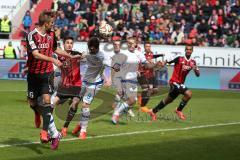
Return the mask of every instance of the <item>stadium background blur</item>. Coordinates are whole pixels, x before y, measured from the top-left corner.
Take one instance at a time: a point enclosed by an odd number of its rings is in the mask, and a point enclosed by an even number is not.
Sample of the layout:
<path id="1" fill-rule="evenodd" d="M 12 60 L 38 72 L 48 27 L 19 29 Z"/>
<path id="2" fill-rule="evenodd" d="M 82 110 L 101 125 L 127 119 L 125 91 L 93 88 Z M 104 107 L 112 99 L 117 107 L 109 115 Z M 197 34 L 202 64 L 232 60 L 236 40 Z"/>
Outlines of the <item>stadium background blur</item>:
<path id="1" fill-rule="evenodd" d="M 86 0 L 0 0 L 0 11 L 1 25 L 4 16 L 7 15 L 10 21 L 10 31 L 0 34 L 0 144 L 0 160 L 19 159 L 37 160 L 42 159 L 67 159 L 71 160 L 79 157 L 83 159 L 108 159 L 121 160 L 136 159 L 140 160 L 153 159 L 165 159 L 204 160 L 215 159 L 222 160 L 240 158 L 240 134 L 239 104 L 240 74 L 239 70 L 240 64 L 239 44 L 240 16 L 240 2 L 236 0 L 163 0 L 155 1 L 121 0 L 117 2 L 113 0 L 90 1 Z M 159 120 L 155 123 L 150 122 L 149 117 L 142 113 L 137 112 L 137 107 L 133 108 L 138 118 L 132 119 L 126 117 L 118 126 L 110 125 L 110 118 L 109 105 L 103 102 L 112 103 L 112 92 L 111 88 L 105 88 L 96 98 L 91 109 L 92 118 L 88 139 L 83 142 L 70 134 L 62 141 L 58 151 L 53 153 L 46 145 L 39 145 L 39 130 L 33 127 L 33 115 L 26 101 L 26 76 L 22 75 L 26 62 L 26 50 L 24 40 L 27 32 L 37 26 L 38 16 L 43 9 L 56 11 L 57 15 L 55 31 L 59 41 L 65 36 L 70 35 L 77 41 L 76 48 L 81 51 L 85 49 L 90 33 L 96 29 L 100 21 L 105 19 L 114 29 L 113 39 L 125 40 L 127 36 L 136 36 L 141 44 L 148 39 L 152 43 L 153 53 L 166 53 L 166 56 L 184 53 L 184 44 L 189 43 L 200 47 L 194 47 L 194 53 L 198 58 L 196 62 L 200 63 L 201 76 L 197 79 L 191 72 L 185 84 L 193 90 L 193 98 L 186 108 L 187 119 L 184 123 L 178 119 L 173 112 L 180 99 L 173 103 L 159 114 Z M 10 41 L 16 51 L 18 60 L 3 59 L 2 54 Z M 61 116 L 65 118 L 68 109 L 68 105 L 56 108 L 55 115 L 58 129 L 64 122 Z M 166 86 L 172 72 L 172 65 L 162 71 L 162 77 L 158 77 Z M 168 90 L 160 89 L 160 95 L 152 97 L 149 103 L 149 107 L 155 106 Z M 102 43 L 100 47 L 107 52 L 111 52 L 108 43 Z M 77 115 L 69 129 L 70 132 L 79 119 Z M 12 6 L 7 5 L 12 2 L 17 2 Z M 126 50 L 126 45 L 121 48 Z M 2 13 L 6 8 L 7 12 Z"/>
<path id="2" fill-rule="evenodd" d="M 101 20 L 106 20 L 114 29 L 113 39 L 117 39 L 126 40 L 126 37 L 131 36 L 137 37 L 140 43 L 147 41 L 156 44 L 177 45 L 192 44 L 196 46 L 232 47 L 239 48 L 240 46 L 240 4 L 239 0 L 154 0 L 95 0 L 52 0 L 47 2 L 50 6 L 41 7 L 44 9 L 48 9 L 56 12 L 55 31 L 59 41 L 64 37 L 69 35 L 78 41 L 87 41 L 90 35 L 97 27 Z M 26 12 L 25 17 L 21 17 L 23 23 L 18 26 L 13 25 L 10 34 L 10 38 L 17 39 L 23 39 L 27 32 L 32 29 L 37 25 L 37 19 L 35 18 L 40 10 L 38 9 L 42 4 L 44 0 L 29 0 L 29 9 L 25 8 Z M 14 17 L 9 21 L 17 21 Z"/>

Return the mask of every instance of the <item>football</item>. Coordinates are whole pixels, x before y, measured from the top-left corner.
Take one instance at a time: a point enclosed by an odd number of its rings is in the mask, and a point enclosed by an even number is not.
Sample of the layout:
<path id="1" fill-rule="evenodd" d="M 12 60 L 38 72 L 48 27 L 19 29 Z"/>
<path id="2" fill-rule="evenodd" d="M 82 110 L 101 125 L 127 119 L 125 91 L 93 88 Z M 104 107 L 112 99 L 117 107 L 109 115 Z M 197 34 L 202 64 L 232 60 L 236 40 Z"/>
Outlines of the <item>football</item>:
<path id="1" fill-rule="evenodd" d="M 99 33 L 101 37 L 106 38 L 112 36 L 113 30 L 112 26 L 107 23 L 104 21 L 100 23 L 99 29 Z"/>

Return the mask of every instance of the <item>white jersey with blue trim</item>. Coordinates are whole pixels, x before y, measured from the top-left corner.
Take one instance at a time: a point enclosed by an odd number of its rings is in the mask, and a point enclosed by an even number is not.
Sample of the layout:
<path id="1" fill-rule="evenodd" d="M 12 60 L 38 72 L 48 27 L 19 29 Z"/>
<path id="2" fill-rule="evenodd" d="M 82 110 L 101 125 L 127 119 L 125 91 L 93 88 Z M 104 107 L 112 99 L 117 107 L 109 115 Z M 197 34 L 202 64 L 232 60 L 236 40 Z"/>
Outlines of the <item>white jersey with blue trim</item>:
<path id="1" fill-rule="evenodd" d="M 133 52 L 127 51 L 123 53 L 127 57 L 126 61 L 122 64 L 121 70 L 122 76 L 123 74 L 123 79 L 128 80 L 136 80 L 137 78 L 137 74 L 138 68 L 140 63 L 146 63 L 146 59 L 144 55 L 140 52 L 136 50 Z"/>
<path id="2" fill-rule="evenodd" d="M 89 55 L 91 54 L 86 55 L 87 67 L 86 72 L 85 72 L 83 80 L 87 82 L 88 82 L 92 83 L 97 81 L 97 80 L 102 78 L 102 75 L 105 68 L 105 66 L 111 66 L 111 56 L 101 51 L 100 51 L 95 55 Z"/>

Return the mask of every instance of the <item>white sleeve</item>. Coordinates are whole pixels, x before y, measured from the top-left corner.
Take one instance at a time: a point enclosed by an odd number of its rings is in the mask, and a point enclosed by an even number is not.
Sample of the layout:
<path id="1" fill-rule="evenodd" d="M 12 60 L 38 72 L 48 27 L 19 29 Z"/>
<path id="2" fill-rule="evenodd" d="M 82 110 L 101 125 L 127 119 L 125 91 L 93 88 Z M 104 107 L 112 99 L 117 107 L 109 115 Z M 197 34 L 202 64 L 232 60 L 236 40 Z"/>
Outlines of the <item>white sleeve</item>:
<path id="1" fill-rule="evenodd" d="M 105 66 L 111 66 L 111 64 L 112 60 L 110 56 L 104 56 L 103 63 Z"/>
<path id="2" fill-rule="evenodd" d="M 137 56 L 139 59 L 141 63 L 146 63 L 147 62 L 146 58 L 144 54 L 140 52 L 137 52 Z"/>

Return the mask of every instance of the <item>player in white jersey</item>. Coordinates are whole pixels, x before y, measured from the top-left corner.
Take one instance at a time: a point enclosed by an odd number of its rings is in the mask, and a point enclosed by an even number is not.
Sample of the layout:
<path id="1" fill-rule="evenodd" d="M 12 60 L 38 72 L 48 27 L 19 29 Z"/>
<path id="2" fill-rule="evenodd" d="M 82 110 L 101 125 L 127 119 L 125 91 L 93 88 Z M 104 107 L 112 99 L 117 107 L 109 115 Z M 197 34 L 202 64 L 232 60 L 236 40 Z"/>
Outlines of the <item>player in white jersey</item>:
<path id="1" fill-rule="evenodd" d="M 124 111 L 128 111 L 135 103 L 137 99 L 137 82 L 138 84 L 137 77 L 138 72 L 137 74 L 139 64 L 143 65 L 147 68 L 162 67 L 162 62 L 160 62 L 160 61 L 155 64 L 149 63 L 147 62 L 145 56 L 140 52 L 136 50 L 136 39 L 132 37 L 131 37 L 127 39 L 128 51 L 125 52 L 121 54 L 115 59 L 113 59 L 113 63 L 118 64 L 121 66 L 120 75 L 121 73 L 121 81 L 123 88 L 123 96 L 125 101 L 123 102 L 119 102 L 113 113 L 112 118 L 112 120 L 113 124 L 117 124 L 119 120 L 119 118 Z M 122 56 L 120 59 L 120 55 Z"/>
<path id="2" fill-rule="evenodd" d="M 111 73 L 112 81 L 112 86 L 116 89 L 116 93 L 113 104 L 112 103 L 112 108 L 114 108 L 115 109 L 117 105 L 121 100 L 121 98 L 123 95 L 123 93 L 121 81 L 122 77 L 121 72 L 116 72 L 112 71 Z M 116 41 L 113 41 L 114 54 L 113 58 L 117 56 L 117 55 L 121 53 L 120 52 L 121 42 L 118 40 L 114 40 Z"/>
<path id="3" fill-rule="evenodd" d="M 87 61 L 87 68 L 84 76 L 83 81 L 81 92 L 80 94 L 83 98 L 82 110 L 81 115 L 80 122 L 76 127 L 73 132 L 74 135 L 80 131 L 79 138 L 82 139 L 86 139 L 87 133 L 88 122 L 90 117 L 90 106 L 98 90 L 100 90 L 103 85 L 104 80 L 103 79 L 103 72 L 106 66 L 110 66 L 111 64 L 111 58 L 107 55 L 100 51 L 99 50 L 99 39 L 96 37 L 92 37 L 88 42 L 88 44 L 89 54 L 85 56 Z M 117 69 L 114 70 L 117 71 Z"/>
<path id="4" fill-rule="evenodd" d="M 112 71 L 111 74 L 113 87 L 115 88 L 117 92 L 116 93 L 113 104 L 112 103 L 112 108 L 115 109 L 116 109 L 117 105 L 122 99 L 124 94 L 123 93 L 123 86 L 122 79 L 123 79 L 121 71 L 120 72 L 116 72 Z M 117 59 L 118 62 L 119 60 L 119 59 L 123 58 L 123 55 L 122 57 L 120 51 L 121 46 L 121 42 L 120 40 L 117 40 L 113 41 L 114 54 L 112 55 L 112 59 Z M 134 117 L 135 116 L 132 110 L 133 109 L 130 109 L 126 112 L 132 117 Z"/>

